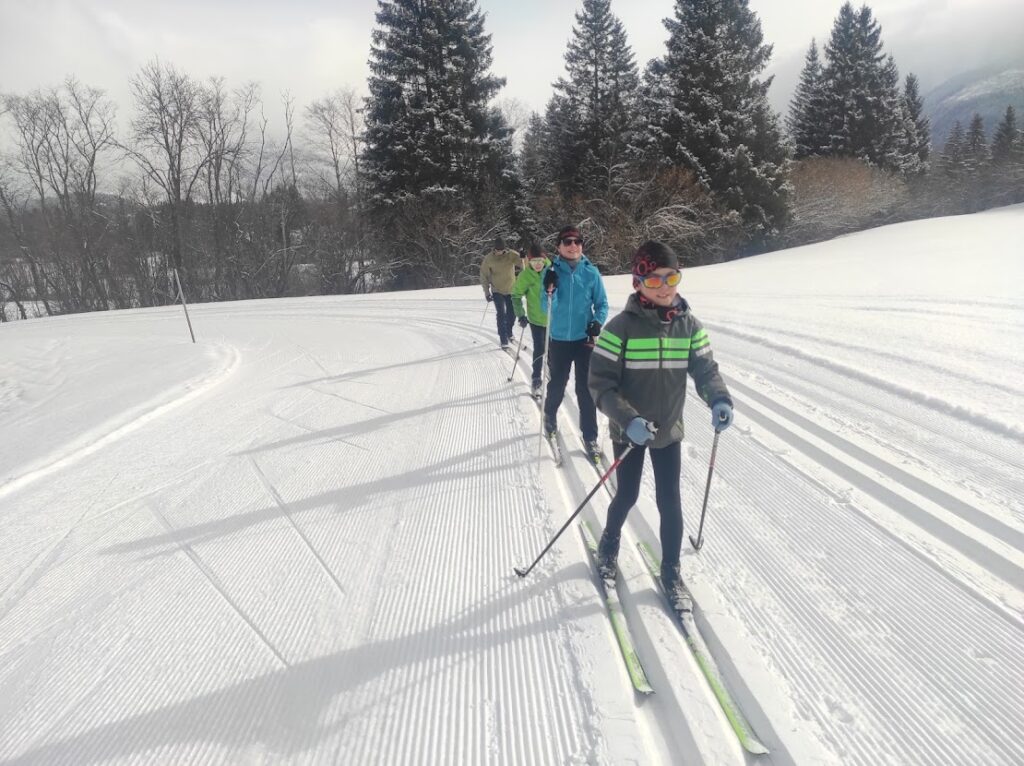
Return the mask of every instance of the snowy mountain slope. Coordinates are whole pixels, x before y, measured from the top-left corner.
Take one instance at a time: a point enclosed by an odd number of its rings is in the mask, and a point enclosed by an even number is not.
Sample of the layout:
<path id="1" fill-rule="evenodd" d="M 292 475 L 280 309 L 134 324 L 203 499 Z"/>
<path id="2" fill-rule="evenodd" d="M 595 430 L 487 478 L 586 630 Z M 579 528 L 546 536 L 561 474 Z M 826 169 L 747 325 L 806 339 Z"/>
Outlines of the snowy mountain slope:
<path id="1" fill-rule="evenodd" d="M 532 560 L 598 478 L 579 450 L 571 396 L 560 421 L 570 453 L 562 470 L 538 449 L 536 408 L 501 351 L 474 287 L 389 295 L 214 304 L 194 307 L 199 346 L 191 345 L 179 308 L 14 323 L 0 328 L 0 410 L 5 434 L 0 465 L 0 763 L 944 763 L 1010 763 L 1024 760 L 1024 470 L 1024 380 L 1019 372 L 1024 326 L 1023 207 L 867 231 L 828 243 L 685 272 L 682 290 L 706 325 L 737 402 L 737 423 L 721 439 L 702 552 L 683 556 L 701 628 L 729 685 L 771 756 L 745 757 L 633 550 L 623 551 L 623 605 L 655 693 L 646 699 L 632 692 L 578 533 L 571 528 L 525 581 L 511 570 Z M 688 532 L 696 532 L 712 431 L 706 406 L 689 399 L 683 489 Z M 658 540 L 650 476 L 627 528 L 628 542 Z M 606 279 L 614 308 L 626 300 L 628 276 Z M 601 491 L 584 515 L 600 524 L 609 498 Z"/>

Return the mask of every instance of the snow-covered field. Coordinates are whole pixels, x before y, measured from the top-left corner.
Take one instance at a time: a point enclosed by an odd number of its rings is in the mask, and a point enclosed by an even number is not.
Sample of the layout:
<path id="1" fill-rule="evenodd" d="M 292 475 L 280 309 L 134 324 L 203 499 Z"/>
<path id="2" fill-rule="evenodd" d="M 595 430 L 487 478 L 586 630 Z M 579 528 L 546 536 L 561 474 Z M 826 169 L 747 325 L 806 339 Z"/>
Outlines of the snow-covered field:
<path id="1" fill-rule="evenodd" d="M 598 478 L 580 451 L 571 399 L 560 423 L 573 452 L 560 470 L 538 446 L 539 419 L 520 370 L 514 381 L 476 287 L 399 294 L 202 305 L 191 309 L 200 343 L 191 345 L 180 307 L 16 322 L 0 329 L 0 764 L 174 763 L 775 764 L 1012 764 L 1024 757 L 1024 206 L 888 227 L 813 246 L 685 272 L 682 290 L 707 328 L 737 404 L 736 425 L 721 436 L 702 552 L 685 549 L 684 571 L 696 596 L 700 627 L 736 699 L 771 755 L 745 756 L 635 552 L 636 540 L 658 541 L 650 476 L 621 556 L 623 606 L 655 694 L 637 696 L 630 685 L 580 536 L 572 526 L 525 581 L 511 570 L 532 560 Z M 688 531 L 695 534 L 712 435 L 709 411 L 695 396 L 688 401 L 683 488 Z M 627 276 L 606 279 L 615 311 L 631 290 Z M 600 524 L 609 498 L 602 490 L 584 515 Z"/>

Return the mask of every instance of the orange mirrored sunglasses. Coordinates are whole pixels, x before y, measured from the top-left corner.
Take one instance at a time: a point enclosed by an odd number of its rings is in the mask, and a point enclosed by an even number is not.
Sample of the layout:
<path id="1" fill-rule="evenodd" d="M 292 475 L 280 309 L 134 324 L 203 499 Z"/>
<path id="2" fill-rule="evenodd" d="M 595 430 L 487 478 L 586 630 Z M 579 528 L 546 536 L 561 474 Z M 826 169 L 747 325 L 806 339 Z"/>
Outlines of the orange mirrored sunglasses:
<path id="1" fill-rule="evenodd" d="M 665 275 L 651 274 L 640 279 L 643 286 L 652 289 L 657 289 L 664 285 L 671 286 L 677 286 L 681 280 L 681 272 L 677 270 Z"/>

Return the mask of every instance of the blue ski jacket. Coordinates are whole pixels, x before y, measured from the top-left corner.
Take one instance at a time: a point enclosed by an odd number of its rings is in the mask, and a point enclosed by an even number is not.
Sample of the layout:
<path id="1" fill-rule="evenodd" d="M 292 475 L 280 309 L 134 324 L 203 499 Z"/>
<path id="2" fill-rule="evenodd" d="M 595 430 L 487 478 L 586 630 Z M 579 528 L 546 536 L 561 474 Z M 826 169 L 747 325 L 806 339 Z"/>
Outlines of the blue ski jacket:
<path id="1" fill-rule="evenodd" d="M 551 322 L 549 332 L 552 340 L 573 341 L 585 339 L 587 327 L 593 319 L 604 325 L 608 315 L 608 301 L 600 272 L 585 256 L 581 257 L 574 270 L 559 256 L 543 271 L 541 284 L 549 269 L 554 269 L 558 275 L 558 286 L 553 295 L 551 306 Z M 546 313 L 548 301 L 547 292 L 541 292 L 541 307 Z"/>

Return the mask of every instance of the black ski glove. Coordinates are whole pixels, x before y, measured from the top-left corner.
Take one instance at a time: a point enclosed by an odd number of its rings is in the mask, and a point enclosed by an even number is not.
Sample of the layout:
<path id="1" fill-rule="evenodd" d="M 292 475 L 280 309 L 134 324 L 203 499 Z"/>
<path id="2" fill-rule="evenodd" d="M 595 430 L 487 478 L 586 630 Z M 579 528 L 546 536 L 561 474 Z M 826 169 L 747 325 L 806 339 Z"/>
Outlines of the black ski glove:
<path id="1" fill-rule="evenodd" d="M 543 284 L 545 291 L 550 292 L 558 288 L 558 275 L 553 269 L 549 269 L 545 275 L 543 280 Z"/>
<path id="2" fill-rule="evenodd" d="M 600 335 L 602 328 L 602 324 L 596 320 L 592 320 L 587 327 L 587 335 L 591 337 L 596 337 Z"/>
<path id="3" fill-rule="evenodd" d="M 529 320 L 526 316 L 522 316 L 518 318 L 519 326 L 525 328 L 529 324 Z"/>

